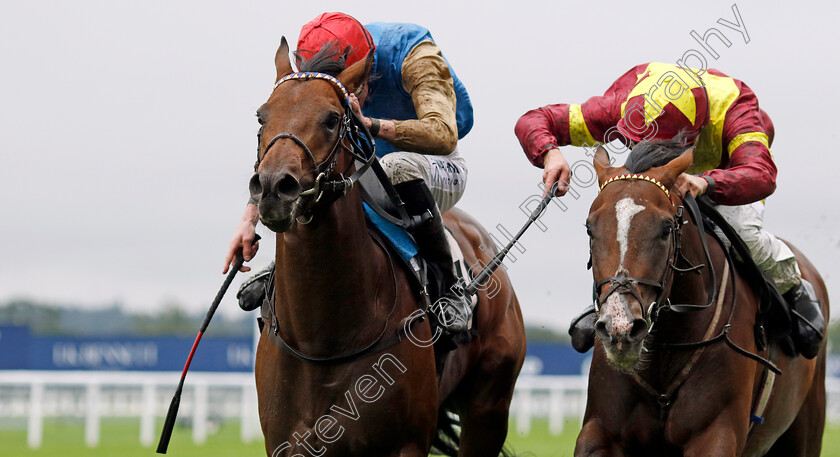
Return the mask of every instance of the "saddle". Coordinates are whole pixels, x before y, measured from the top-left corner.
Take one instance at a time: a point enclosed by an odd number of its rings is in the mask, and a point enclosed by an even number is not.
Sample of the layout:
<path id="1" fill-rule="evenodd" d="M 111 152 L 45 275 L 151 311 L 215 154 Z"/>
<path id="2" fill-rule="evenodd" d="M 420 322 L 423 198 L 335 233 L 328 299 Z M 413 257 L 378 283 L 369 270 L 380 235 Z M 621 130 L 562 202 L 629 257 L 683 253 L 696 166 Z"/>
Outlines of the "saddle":
<path id="1" fill-rule="evenodd" d="M 401 200 L 377 160 L 371 166 L 375 173 L 364 174 L 359 183 L 369 229 L 384 242 L 386 248 L 392 251 L 400 261 L 399 263 L 411 279 L 412 287 L 422 300 L 421 306 L 427 311 L 431 309 L 433 303 L 439 298 L 436 291 L 442 290 L 435 274 L 431 274 L 428 261 L 419 254 L 418 248 L 409 230 L 412 224 L 425 222 L 425 219 L 409 218 Z M 442 334 L 434 345 L 437 373 L 442 373 L 446 355 L 460 344 L 468 342 L 477 337 L 477 315 L 474 311 L 469 333 L 449 336 Z M 447 228 L 447 236 L 456 274 L 466 284 L 474 279 L 473 273 L 466 263 L 461 249 L 452 235 L 451 231 Z M 473 310 L 478 306 L 478 295 L 471 295 Z M 439 323 L 432 317 L 430 323 L 434 334 Z"/>
<path id="2" fill-rule="evenodd" d="M 411 227 L 426 221 L 430 215 L 418 216 L 409 216 L 399 195 L 382 168 L 378 160 L 374 160 L 370 167 L 373 172 L 362 175 L 358 181 L 366 213 L 369 228 L 380 234 L 399 257 L 404 268 L 411 273 L 415 285 L 425 301 L 424 305 L 427 310 L 436 299 L 429 291 L 439 290 L 436 276 L 429 273 L 428 261 L 418 254 L 418 247 L 410 232 Z M 472 279 L 472 272 L 465 263 L 463 252 L 447 227 L 447 236 L 456 274 L 467 283 Z"/>
<path id="3" fill-rule="evenodd" d="M 716 209 L 714 204 L 707 196 L 701 196 L 696 199 L 707 233 L 712 234 L 724 250 L 728 252 L 736 269 L 748 283 L 759 302 L 759 307 L 756 315 L 755 332 L 755 339 L 759 350 L 764 350 L 769 342 L 774 343 L 779 343 L 782 349 L 792 355 L 796 355 L 791 336 L 793 322 L 788 304 L 776 287 L 774 282 L 768 275 L 761 271 L 755 263 L 747 246 L 735 230 Z M 723 233 L 727 240 L 719 239 L 717 232 Z"/>

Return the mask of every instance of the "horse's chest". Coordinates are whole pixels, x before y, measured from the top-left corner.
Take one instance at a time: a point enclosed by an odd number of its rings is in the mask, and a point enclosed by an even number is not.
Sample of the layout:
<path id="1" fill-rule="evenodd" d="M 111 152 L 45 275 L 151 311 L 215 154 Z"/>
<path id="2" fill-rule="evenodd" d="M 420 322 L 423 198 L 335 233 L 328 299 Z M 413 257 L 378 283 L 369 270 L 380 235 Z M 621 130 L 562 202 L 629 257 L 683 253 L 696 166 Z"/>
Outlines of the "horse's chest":
<path id="1" fill-rule="evenodd" d="M 271 448 L 285 452 L 271 455 L 378 455 L 389 452 L 393 443 L 401 437 L 413 440 L 415 433 L 412 416 L 417 414 L 417 408 L 409 404 L 414 392 L 407 388 L 410 372 L 409 368 L 396 357 L 391 357 L 386 353 L 370 366 L 350 372 L 326 375 L 318 370 L 289 370 L 297 376 L 284 377 L 268 414 L 263 414 L 262 420 Z"/>
<path id="2" fill-rule="evenodd" d="M 340 393 L 321 392 L 319 397 L 308 400 L 302 397 L 286 397 L 286 404 L 295 406 L 285 411 L 279 411 L 280 415 L 276 417 L 276 431 L 271 439 L 280 447 L 285 446 L 289 451 L 288 455 L 299 453 L 303 455 L 349 455 L 380 454 L 387 450 L 387 445 L 395 435 L 405 434 L 401 418 L 406 412 L 394 403 L 400 399 L 383 385 L 356 393 L 355 384 L 340 386 Z M 398 413 L 392 414 L 395 409 Z"/>

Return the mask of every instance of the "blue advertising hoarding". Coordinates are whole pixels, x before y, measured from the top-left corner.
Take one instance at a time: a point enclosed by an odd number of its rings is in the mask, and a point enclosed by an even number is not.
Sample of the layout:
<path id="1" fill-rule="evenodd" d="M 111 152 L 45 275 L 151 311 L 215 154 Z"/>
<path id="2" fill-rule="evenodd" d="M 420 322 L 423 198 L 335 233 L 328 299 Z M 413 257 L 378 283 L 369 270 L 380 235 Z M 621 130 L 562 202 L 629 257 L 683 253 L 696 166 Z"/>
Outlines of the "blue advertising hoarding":
<path id="1" fill-rule="evenodd" d="M 119 370 L 142 371 L 178 371 L 182 369 L 194 341 L 193 337 L 168 337 L 164 336 L 136 337 L 98 337 L 34 336 L 24 327 L 0 327 L 0 370 L 15 369 L 42 370 Z M 205 336 L 192 361 L 191 369 L 197 371 L 247 372 L 252 370 L 252 339 L 248 337 L 209 337 Z"/>
<path id="2" fill-rule="evenodd" d="M 0 326 L 0 370 L 20 369 L 33 370 L 109 370 L 132 371 L 181 371 L 194 341 L 193 337 L 154 336 L 144 337 L 81 337 L 32 335 L 28 328 Z M 192 362 L 191 369 L 197 371 L 230 372 L 250 372 L 253 368 L 253 340 L 249 337 L 220 337 L 204 336 Z M 584 375 L 588 373 L 592 351 L 580 355 L 567 343 L 528 343 L 526 356 L 521 375 Z M 840 356 L 833 354 L 828 356 L 826 377 L 840 377 Z"/>

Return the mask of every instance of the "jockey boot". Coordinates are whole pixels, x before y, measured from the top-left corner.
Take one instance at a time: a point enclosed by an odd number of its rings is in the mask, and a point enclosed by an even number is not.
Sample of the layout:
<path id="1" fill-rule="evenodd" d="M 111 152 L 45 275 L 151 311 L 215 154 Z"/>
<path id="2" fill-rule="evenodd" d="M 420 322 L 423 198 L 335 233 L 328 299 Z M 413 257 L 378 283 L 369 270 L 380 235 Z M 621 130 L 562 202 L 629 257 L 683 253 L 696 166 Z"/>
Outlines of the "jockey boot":
<path id="1" fill-rule="evenodd" d="M 260 307 L 270 292 L 268 289 L 270 277 L 275 265 L 272 261 L 269 266 L 255 274 L 241 285 L 236 295 L 240 308 L 246 311 L 252 311 Z"/>
<path id="2" fill-rule="evenodd" d="M 813 286 L 803 278 L 798 285 L 794 287 L 783 295 L 790 306 L 791 311 L 794 316 L 793 329 L 794 343 L 798 351 L 807 359 L 812 359 L 818 354 L 821 342 L 824 337 L 825 321 L 821 311 L 820 304 Z"/>
<path id="3" fill-rule="evenodd" d="M 411 233 L 418 245 L 419 253 L 427 262 L 430 271 L 437 279 L 438 290 L 431 292 L 436 300 L 432 310 L 442 328 L 451 335 L 466 331 L 472 315 L 471 300 L 463 291 L 463 284 L 455 273 L 452 256 L 441 214 L 431 193 L 424 181 L 419 179 L 397 184 L 395 187 L 404 203 L 408 214 L 412 216 L 430 213 L 432 217 L 413 228 Z"/>
<path id="4" fill-rule="evenodd" d="M 569 330 L 572 345 L 575 350 L 580 353 L 585 353 L 594 346 L 595 333 L 595 324 L 597 319 L 597 315 L 594 304 L 589 306 L 579 315 L 572 320 Z"/>

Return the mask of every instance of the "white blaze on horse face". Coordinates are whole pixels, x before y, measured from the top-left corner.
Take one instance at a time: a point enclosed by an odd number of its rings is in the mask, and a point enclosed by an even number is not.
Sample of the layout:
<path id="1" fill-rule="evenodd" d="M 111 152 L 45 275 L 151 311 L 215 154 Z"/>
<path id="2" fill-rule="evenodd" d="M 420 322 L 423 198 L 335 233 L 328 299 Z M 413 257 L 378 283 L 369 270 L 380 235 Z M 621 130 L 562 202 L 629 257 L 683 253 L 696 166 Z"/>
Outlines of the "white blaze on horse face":
<path id="1" fill-rule="evenodd" d="M 611 333 L 618 335 L 628 335 L 632 327 L 633 316 L 628 314 L 629 305 L 624 293 L 614 293 L 609 296 L 606 301 L 601 312 L 602 314 L 611 316 Z"/>
<path id="2" fill-rule="evenodd" d="M 645 206 L 636 204 L 632 198 L 628 197 L 618 201 L 615 206 L 616 210 L 617 225 L 616 238 L 620 247 L 620 257 L 619 266 L 616 274 L 619 274 L 624 268 L 624 262 L 629 242 L 629 231 L 632 218 L 638 213 L 644 210 Z"/>

